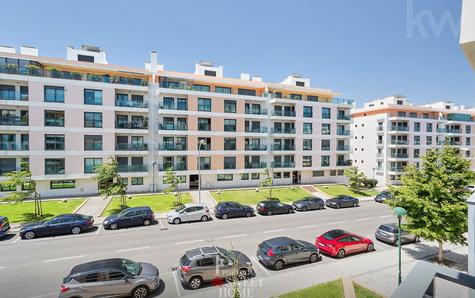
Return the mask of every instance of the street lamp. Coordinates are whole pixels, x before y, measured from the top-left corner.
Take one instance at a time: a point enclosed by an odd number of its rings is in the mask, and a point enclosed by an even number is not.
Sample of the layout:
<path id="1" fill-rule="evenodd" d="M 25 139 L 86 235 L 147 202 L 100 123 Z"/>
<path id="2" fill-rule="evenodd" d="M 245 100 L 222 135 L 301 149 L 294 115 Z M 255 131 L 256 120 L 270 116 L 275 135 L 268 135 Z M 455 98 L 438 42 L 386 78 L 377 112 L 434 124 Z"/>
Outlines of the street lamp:
<path id="1" fill-rule="evenodd" d="M 404 208 L 400 207 L 396 207 L 393 209 L 393 213 L 397 216 L 398 220 L 398 239 L 397 243 L 398 249 L 398 285 L 400 285 L 402 281 L 401 272 L 401 220 L 403 216 L 407 215 L 407 211 Z"/>
<path id="2" fill-rule="evenodd" d="M 202 140 L 199 141 L 198 152 L 198 189 L 199 203 L 201 203 L 201 171 L 200 173 L 201 167 L 201 160 L 200 155 L 201 147 L 202 145 L 206 145 L 206 141 L 202 139 Z"/>
<path id="3" fill-rule="evenodd" d="M 152 161 L 152 194 L 155 194 L 155 166 L 157 163 L 157 161 Z"/>

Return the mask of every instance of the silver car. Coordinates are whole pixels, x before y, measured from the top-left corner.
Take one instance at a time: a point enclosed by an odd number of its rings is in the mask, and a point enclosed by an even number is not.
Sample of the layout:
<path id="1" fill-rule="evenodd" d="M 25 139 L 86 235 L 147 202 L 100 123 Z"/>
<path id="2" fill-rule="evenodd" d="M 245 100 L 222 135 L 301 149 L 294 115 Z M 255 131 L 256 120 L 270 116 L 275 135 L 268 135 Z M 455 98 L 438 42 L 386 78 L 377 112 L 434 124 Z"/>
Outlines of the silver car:
<path id="1" fill-rule="evenodd" d="M 375 233 L 375 237 L 380 241 L 394 245 L 397 245 L 398 235 L 398 226 L 394 223 L 384 224 L 379 226 L 379 227 Z M 409 233 L 401 229 L 401 244 L 414 243 L 419 241 L 419 237 L 415 235 Z"/>
<path id="2" fill-rule="evenodd" d="M 203 204 L 197 203 L 188 203 L 178 207 L 172 211 L 168 212 L 166 217 L 168 222 L 175 224 L 179 224 L 183 222 L 198 221 L 207 221 L 211 218 L 208 207 Z"/>
<path id="3" fill-rule="evenodd" d="M 118 258 L 113 258 L 89 262 L 78 265 L 73 268 L 68 276 L 64 278 L 58 297 L 63 298 L 81 297 L 81 298 L 104 297 L 125 297 L 144 298 L 159 286 L 159 269 L 150 263 L 138 263 L 130 260 Z"/>

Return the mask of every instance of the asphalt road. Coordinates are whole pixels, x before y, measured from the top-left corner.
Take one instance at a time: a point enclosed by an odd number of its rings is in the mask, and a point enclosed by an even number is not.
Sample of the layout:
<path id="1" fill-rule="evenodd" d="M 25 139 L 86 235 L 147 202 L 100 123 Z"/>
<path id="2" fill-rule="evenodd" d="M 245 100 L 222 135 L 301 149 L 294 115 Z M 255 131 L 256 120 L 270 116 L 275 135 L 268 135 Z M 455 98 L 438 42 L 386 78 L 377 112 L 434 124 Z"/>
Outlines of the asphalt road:
<path id="1" fill-rule="evenodd" d="M 155 297 L 178 297 L 182 296 L 205 297 L 227 297 L 226 290 L 229 285 L 224 287 L 208 286 L 195 291 L 184 288 L 179 282 L 174 269 L 185 251 L 199 246 L 214 245 L 243 252 L 252 259 L 256 273 L 255 277 L 242 283 L 244 288 L 249 288 L 249 296 L 260 297 L 276 293 L 283 293 L 295 288 L 307 286 L 318 281 L 317 275 L 326 274 L 330 277 L 325 271 L 333 271 L 350 275 L 354 274 L 352 267 L 362 263 L 371 263 L 374 256 L 396 248 L 376 241 L 376 252 L 352 256 L 339 260 L 324 256 L 320 262 L 295 266 L 277 272 L 263 267 L 257 260 L 255 254 L 258 244 L 266 239 L 281 236 L 285 236 L 308 241 L 313 243 L 316 236 L 334 228 L 341 228 L 374 239 L 374 233 L 379 224 L 395 221 L 389 208 L 385 205 L 372 202 L 361 202 L 361 206 L 357 208 L 319 210 L 285 215 L 265 216 L 224 220 L 214 219 L 208 222 L 201 222 L 171 225 L 162 219 L 157 224 L 147 227 L 139 227 L 107 232 L 101 227 L 79 235 L 71 235 L 25 240 L 18 239 L 18 235 L 0 241 L 0 281 L 1 297 L 56 297 L 63 279 L 75 264 L 104 258 L 119 257 L 152 263 L 159 267 L 162 282 L 159 288 L 151 295 Z M 315 275 L 314 280 L 308 278 Z"/>

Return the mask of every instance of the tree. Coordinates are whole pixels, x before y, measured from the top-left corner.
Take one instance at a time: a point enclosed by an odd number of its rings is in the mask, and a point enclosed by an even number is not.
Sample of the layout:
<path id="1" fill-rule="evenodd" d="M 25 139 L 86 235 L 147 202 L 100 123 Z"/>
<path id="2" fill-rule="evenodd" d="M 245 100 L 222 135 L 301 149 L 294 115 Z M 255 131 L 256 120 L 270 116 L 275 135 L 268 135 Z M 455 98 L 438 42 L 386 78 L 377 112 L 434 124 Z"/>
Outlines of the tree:
<path id="1" fill-rule="evenodd" d="M 422 167 L 419 169 L 412 165 L 405 168 L 405 173 L 402 177 L 402 186 L 398 188 L 391 188 L 394 199 L 386 201 L 392 207 L 404 207 L 407 211 L 406 222 L 403 226 L 405 230 L 431 241 L 438 241 L 438 261 L 443 262 L 443 243 L 450 242 L 456 244 L 467 244 L 464 234 L 467 230 L 467 206 L 466 202 L 469 192 L 466 187 L 474 181 L 475 174 L 470 168 L 470 161 L 462 157 L 456 147 L 446 145 L 440 150 L 429 150 L 422 159 Z"/>
<path id="2" fill-rule="evenodd" d="M 356 166 L 352 166 L 352 167 L 346 169 L 344 173 L 345 175 L 348 179 L 349 183 L 349 187 L 355 190 L 355 192 L 360 192 L 360 188 L 365 186 L 365 183 L 367 179 L 363 172 L 360 172 Z"/>
<path id="3" fill-rule="evenodd" d="M 116 161 L 113 156 L 109 157 L 109 161 L 98 166 L 95 169 L 96 175 L 92 178 L 99 183 L 99 194 L 105 198 L 112 196 L 120 196 L 121 200 L 121 207 L 126 206 L 125 196 L 127 185 L 123 183 L 119 174 L 119 169 L 117 161 Z"/>
<path id="4" fill-rule="evenodd" d="M 269 168 L 266 168 L 262 173 L 263 177 L 264 175 L 264 180 L 261 181 L 260 186 L 265 188 L 266 186 L 269 190 L 269 192 L 268 199 L 271 200 L 272 199 L 272 195 L 273 179 L 271 172 Z"/>
<path id="5" fill-rule="evenodd" d="M 182 203 L 181 195 L 180 190 L 180 184 L 184 182 L 182 178 L 181 177 L 176 175 L 175 170 L 174 172 L 173 167 L 169 167 L 171 168 L 166 169 L 163 181 L 164 181 L 164 184 L 168 184 L 169 186 L 166 190 L 165 188 L 165 193 L 169 193 L 176 192 L 176 205 L 181 205 Z"/>

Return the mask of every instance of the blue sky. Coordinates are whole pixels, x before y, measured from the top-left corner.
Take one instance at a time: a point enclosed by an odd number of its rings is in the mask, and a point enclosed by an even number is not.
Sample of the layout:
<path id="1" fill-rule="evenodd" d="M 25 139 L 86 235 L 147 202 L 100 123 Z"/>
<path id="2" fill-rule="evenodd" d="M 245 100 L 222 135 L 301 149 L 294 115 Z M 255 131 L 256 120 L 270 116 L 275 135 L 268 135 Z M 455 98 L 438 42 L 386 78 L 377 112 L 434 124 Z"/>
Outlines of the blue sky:
<path id="1" fill-rule="evenodd" d="M 370 0 L 345 0 L 319 1 L 315 0 L 269 1 L 248 0 L 230 1 L 223 0 L 123 1 L 118 0 L 72 1 L 3 1 L 0 22 L 0 43 L 17 47 L 24 44 L 39 47 L 40 55 L 65 57 L 65 45 L 97 44 L 107 51 L 109 63 L 141 67 L 144 61 L 149 59 L 149 50 L 159 51 L 159 62 L 165 64 L 165 69 L 192 72 L 196 61 L 209 60 L 224 66 L 225 76 L 238 77 L 241 72 L 262 75 L 265 81 L 280 82 L 288 73 L 299 73 L 311 78 L 313 87 L 327 88 L 341 92 L 343 97 L 356 99 L 359 106 L 363 101 L 397 93 L 406 95 L 416 103 L 445 99 L 467 105 L 475 104 L 475 73 L 469 66 L 458 43 L 458 28 L 454 33 L 448 23 L 438 29 L 438 25 L 444 13 L 459 26 L 461 1 L 448 0 L 414 0 L 392 1 Z"/>

